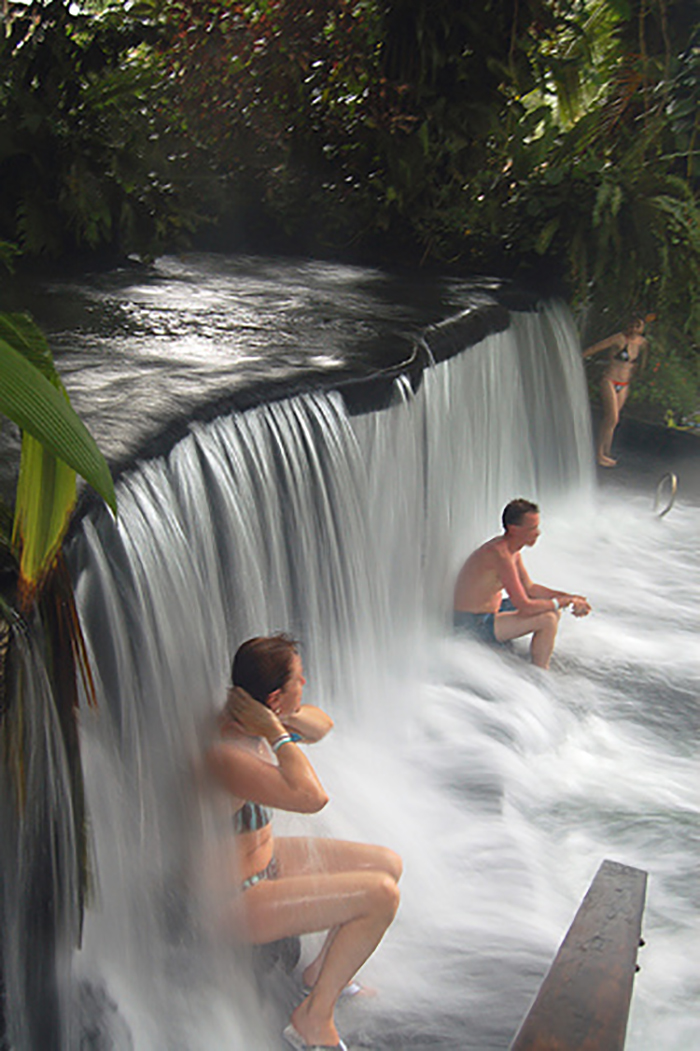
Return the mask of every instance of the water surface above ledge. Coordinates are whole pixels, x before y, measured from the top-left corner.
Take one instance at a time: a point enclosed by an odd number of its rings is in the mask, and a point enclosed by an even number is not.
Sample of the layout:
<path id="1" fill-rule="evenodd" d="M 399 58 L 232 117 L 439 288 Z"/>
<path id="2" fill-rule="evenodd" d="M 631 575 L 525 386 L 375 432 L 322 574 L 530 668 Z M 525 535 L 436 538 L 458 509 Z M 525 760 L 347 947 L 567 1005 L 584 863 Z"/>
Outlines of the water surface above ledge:
<path id="1" fill-rule="evenodd" d="M 490 277 L 463 281 L 422 276 L 400 277 L 375 269 L 322 262 L 198 254 L 182 257 L 165 257 L 149 267 L 126 267 L 105 273 L 15 285 L 4 293 L 3 309 L 28 310 L 45 330 L 72 401 L 114 467 L 120 468 L 137 457 L 166 451 L 180 435 L 188 420 L 314 388 L 361 382 L 410 368 L 423 330 L 463 311 L 473 316 L 471 342 L 508 325 L 507 307 L 532 308 L 537 298 Z"/>

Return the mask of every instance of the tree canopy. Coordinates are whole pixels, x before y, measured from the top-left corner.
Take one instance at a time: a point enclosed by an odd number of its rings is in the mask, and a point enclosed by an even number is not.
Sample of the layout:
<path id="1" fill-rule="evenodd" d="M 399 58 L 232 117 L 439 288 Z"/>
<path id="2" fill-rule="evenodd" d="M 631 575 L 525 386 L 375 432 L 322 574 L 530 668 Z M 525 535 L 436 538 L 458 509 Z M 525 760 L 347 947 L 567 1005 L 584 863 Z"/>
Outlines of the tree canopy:
<path id="1" fill-rule="evenodd" d="M 697 393 L 697 347 L 700 330 L 700 226 L 697 196 L 700 33 L 687 0 L 476 0 L 456 5 L 446 0 L 160 0 L 6 0 L 0 74 L 0 235 L 29 256 L 97 251 L 148 256 L 189 243 L 248 250 L 272 248 L 385 262 L 404 261 L 560 281 L 587 321 L 591 337 L 622 323 L 632 310 L 658 314 L 657 341 L 667 363 L 672 349 L 684 374 L 685 411 Z"/>

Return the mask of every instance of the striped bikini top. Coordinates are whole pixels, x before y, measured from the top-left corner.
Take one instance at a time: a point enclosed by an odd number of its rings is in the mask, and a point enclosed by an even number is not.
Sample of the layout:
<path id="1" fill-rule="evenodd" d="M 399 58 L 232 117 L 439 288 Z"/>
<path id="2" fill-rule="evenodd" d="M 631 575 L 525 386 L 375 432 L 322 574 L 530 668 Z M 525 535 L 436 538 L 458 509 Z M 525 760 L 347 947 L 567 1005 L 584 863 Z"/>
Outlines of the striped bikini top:
<path id="1" fill-rule="evenodd" d="M 246 801 L 241 808 L 232 815 L 233 830 L 235 834 L 260 830 L 270 824 L 272 820 L 272 810 L 260 804 L 250 801 Z"/>

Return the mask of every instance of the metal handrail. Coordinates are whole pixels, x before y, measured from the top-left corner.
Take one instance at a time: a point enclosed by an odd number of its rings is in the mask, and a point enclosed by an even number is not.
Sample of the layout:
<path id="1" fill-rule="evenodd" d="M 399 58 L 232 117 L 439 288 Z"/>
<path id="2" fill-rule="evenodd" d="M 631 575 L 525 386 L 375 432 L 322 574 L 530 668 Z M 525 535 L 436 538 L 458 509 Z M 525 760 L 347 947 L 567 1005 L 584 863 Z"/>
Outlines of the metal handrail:
<path id="1" fill-rule="evenodd" d="M 653 512 L 660 518 L 665 516 L 671 509 L 675 502 L 678 486 L 678 478 L 674 472 L 667 472 L 661 478 L 657 486 L 653 506 Z M 663 509 L 659 511 L 659 507 L 661 503 L 662 495 L 664 484 L 667 480 L 670 482 L 670 489 L 667 504 Z"/>

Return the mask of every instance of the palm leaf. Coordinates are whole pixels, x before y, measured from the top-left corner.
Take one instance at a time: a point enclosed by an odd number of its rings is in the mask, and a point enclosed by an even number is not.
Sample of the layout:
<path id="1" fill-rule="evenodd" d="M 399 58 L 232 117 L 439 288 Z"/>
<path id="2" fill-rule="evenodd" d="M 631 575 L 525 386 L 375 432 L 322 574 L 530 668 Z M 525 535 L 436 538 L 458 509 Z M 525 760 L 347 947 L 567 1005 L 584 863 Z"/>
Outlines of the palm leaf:
<path id="1" fill-rule="evenodd" d="M 116 499 L 113 482 L 105 459 L 85 426 L 70 405 L 63 390 L 58 390 L 35 365 L 31 363 L 4 338 L 0 337 L 0 410 L 56 457 L 74 469 L 100 494 L 116 515 Z"/>
<path id="2" fill-rule="evenodd" d="M 57 458 L 28 433 L 23 435 L 20 471 L 16 494 L 13 545 L 20 550 L 20 572 L 18 584 L 18 597 L 20 609 L 27 611 L 37 590 L 41 585 L 61 545 L 76 498 L 76 472 Z"/>
<path id="3" fill-rule="evenodd" d="M 62 389 L 62 384 L 54 365 L 52 356 L 44 333 L 27 314 L 17 313 L 1 313 L 0 318 L 0 337 L 21 353 L 32 364 L 58 389 Z"/>

